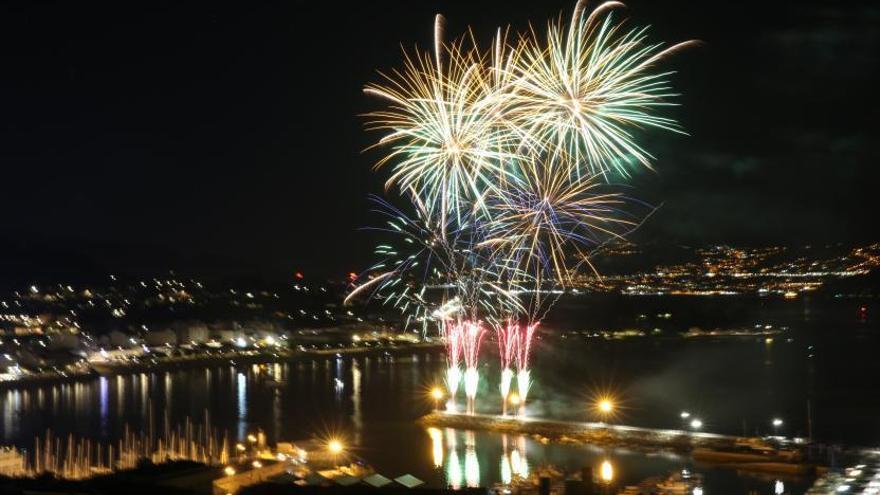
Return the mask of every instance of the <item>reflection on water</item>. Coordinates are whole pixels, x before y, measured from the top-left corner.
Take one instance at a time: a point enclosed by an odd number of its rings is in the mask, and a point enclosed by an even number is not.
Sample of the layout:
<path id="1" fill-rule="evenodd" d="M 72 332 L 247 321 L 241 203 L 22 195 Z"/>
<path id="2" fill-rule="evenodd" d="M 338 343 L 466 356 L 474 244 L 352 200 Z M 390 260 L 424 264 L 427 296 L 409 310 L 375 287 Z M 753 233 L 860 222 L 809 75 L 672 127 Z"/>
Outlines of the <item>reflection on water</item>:
<path id="1" fill-rule="evenodd" d="M 462 481 L 463 477 L 462 472 L 462 467 L 459 459 L 457 450 L 452 450 L 448 457 L 449 461 L 446 470 L 446 480 L 448 485 L 452 488 L 456 490 L 460 489 L 462 485 Z"/>
<path id="2" fill-rule="evenodd" d="M 444 456 L 447 460 L 444 470 L 446 484 L 455 488 L 462 487 L 462 482 L 469 487 L 481 487 L 481 475 L 480 458 L 488 457 L 478 446 L 477 435 L 489 436 L 492 443 L 501 440 L 501 451 L 498 478 L 492 477 L 492 482 L 499 481 L 505 484 L 509 484 L 518 479 L 525 479 L 529 477 L 528 464 L 525 452 L 526 437 L 521 435 L 516 437 L 515 443 L 511 443 L 507 434 L 494 435 L 469 431 L 464 431 L 448 428 L 444 430 L 431 427 L 427 429 L 430 440 L 434 468 L 442 468 Z M 464 439 L 464 462 L 461 461 L 459 446 Z"/>
<path id="3" fill-rule="evenodd" d="M 0 391 L 0 443 L 32 448 L 33 438 L 50 428 L 61 437 L 72 432 L 98 440 L 119 440 L 126 424 L 136 428 L 182 423 L 186 417 L 199 418 L 209 409 L 212 425 L 243 441 L 257 426 L 264 429 L 269 442 L 298 440 L 325 431 L 340 431 L 358 445 L 358 453 L 385 475 L 412 474 L 435 486 L 461 487 L 516 482 L 551 464 L 570 474 L 589 467 L 598 477 L 604 473 L 603 461 L 608 461 L 617 487 L 692 467 L 689 459 L 667 453 L 648 453 L 570 445 L 544 445 L 528 437 L 444 429 L 425 429 L 413 420 L 433 408 L 424 391 L 441 381 L 445 367 L 443 357 L 427 353 L 413 356 L 337 358 L 299 362 L 268 363 L 264 366 L 228 366 L 134 374 Z M 643 380 L 679 369 L 678 362 L 717 357 L 721 351 L 744 363 L 763 363 L 771 353 L 773 366 L 761 368 L 758 381 L 753 374 L 740 378 L 725 368 L 723 388 L 715 382 L 719 376 L 688 373 L 689 389 L 674 382 L 651 381 L 652 388 L 669 393 L 703 398 L 710 388 L 716 396 L 726 389 L 752 390 L 755 397 L 767 397 L 766 401 L 751 401 L 753 416 L 766 422 L 766 408 L 803 411 L 803 398 L 794 387 L 784 387 L 793 375 L 822 364 L 792 358 L 796 349 L 782 340 L 768 347 L 763 341 L 711 342 L 655 342 L 649 344 L 613 343 L 600 346 L 618 345 L 620 363 L 641 363 L 618 375 Z M 583 364 L 586 353 L 575 349 L 551 354 L 537 349 L 533 374 L 540 385 L 529 392 L 534 408 L 548 413 L 585 411 L 581 382 L 589 383 L 591 366 L 614 368 L 613 354 L 590 351 L 590 365 Z M 677 402 L 669 414 L 645 391 L 623 420 L 634 423 L 677 428 L 682 404 Z M 710 493 L 740 493 L 753 488 L 763 493 L 773 493 L 776 480 L 745 481 L 735 473 L 720 470 L 707 473 L 704 488 Z M 498 378 L 491 366 L 484 369 L 481 381 L 486 407 L 497 406 Z M 802 482 L 785 480 L 786 493 L 798 493 Z M 816 403 L 816 417 L 831 423 L 833 418 Z M 725 425 L 714 412 L 704 418 L 713 425 Z M 728 401 L 697 404 L 709 409 L 733 403 Z M 793 413 L 785 416 L 786 426 L 798 423 Z M 739 417 L 733 423 L 733 432 L 741 431 Z M 828 369 L 816 371 L 827 377 Z"/>
<path id="4" fill-rule="evenodd" d="M 599 471 L 599 477 L 602 482 L 607 483 L 611 483 L 614 479 L 614 469 L 612 463 L 608 460 L 603 460 L 600 466 Z"/>
<path id="5" fill-rule="evenodd" d="M 528 463 L 525 449 L 526 441 L 525 436 L 520 435 L 515 437 L 513 445 L 511 445 L 510 437 L 505 434 L 501 434 L 501 441 L 502 450 L 501 457 L 501 469 L 500 478 L 502 483 L 509 484 L 517 479 L 525 479 L 529 477 Z"/>
<path id="6" fill-rule="evenodd" d="M 476 452 L 476 444 L 475 433 L 471 431 L 467 431 L 465 434 L 465 479 L 468 487 L 480 487 L 480 470 L 478 458 Z"/>
<path id="7" fill-rule="evenodd" d="M 355 433 L 354 438 L 354 443 L 359 445 L 362 440 L 360 436 L 360 431 L 364 428 L 361 407 L 361 371 L 357 359 L 352 361 L 351 371 L 352 373 L 352 393 L 351 397 L 352 407 L 352 413 L 351 418 Z"/>
<path id="8" fill-rule="evenodd" d="M 433 427 L 429 427 L 428 431 L 432 444 L 432 452 L 433 464 L 435 468 L 439 468 L 443 466 L 443 461 L 444 457 L 442 431 Z"/>
<path id="9" fill-rule="evenodd" d="M 238 407 L 237 440 L 240 442 L 245 439 L 247 427 L 247 381 L 244 373 L 237 373 L 237 395 L 238 399 L 237 403 Z"/>
<path id="10" fill-rule="evenodd" d="M 506 484 L 510 484 L 512 480 L 512 473 L 511 462 L 509 456 L 505 454 L 502 454 L 501 459 L 500 469 L 501 475 L 501 479 L 502 483 Z"/>
<path id="11" fill-rule="evenodd" d="M 21 398 L 22 392 L 18 390 L 9 390 L 4 394 L 3 407 L 3 426 L 5 431 L 15 430 L 19 428 L 19 411 L 21 407 Z"/>
<path id="12" fill-rule="evenodd" d="M 527 478 L 529 475 L 529 469 L 528 458 L 526 454 L 526 436 L 519 436 L 517 439 L 517 449 L 511 452 L 512 461 L 511 462 L 514 474 L 522 478 Z"/>
<path id="13" fill-rule="evenodd" d="M 100 393 L 99 391 L 100 403 L 101 431 L 102 435 L 106 435 L 109 422 L 109 398 L 108 379 L 102 376 L 99 380 Z"/>

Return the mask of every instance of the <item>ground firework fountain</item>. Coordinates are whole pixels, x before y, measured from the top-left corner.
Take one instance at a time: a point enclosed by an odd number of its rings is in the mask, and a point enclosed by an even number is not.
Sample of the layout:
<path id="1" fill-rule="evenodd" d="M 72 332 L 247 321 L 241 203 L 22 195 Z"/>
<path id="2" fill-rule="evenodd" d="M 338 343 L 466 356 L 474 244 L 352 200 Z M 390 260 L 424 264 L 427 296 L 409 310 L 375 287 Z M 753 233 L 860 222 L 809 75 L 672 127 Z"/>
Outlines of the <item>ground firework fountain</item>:
<path id="1" fill-rule="evenodd" d="M 501 371 L 499 389 L 502 401 L 502 413 L 506 415 L 509 395 L 514 373 L 511 367 L 516 353 L 517 343 L 517 336 L 516 332 L 517 326 L 507 322 L 506 324 L 497 326 L 496 334 L 499 351 L 499 358 Z"/>
<path id="2" fill-rule="evenodd" d="M 479 323 L 471 322 L 460 323 L 463 344 L 462 350 L 466 368 L 464 375 L 464 379 L 465 391 L 467 399 L 467 412 L 472 415 L 475 411 L 475 400 L 479 384 L 479 375 L 478 368 L 480 347 L 486 330 Z"/>
<path id="3" fill-rule="evenodd" d="M 445 380 L 449 396 L 446 406 L 448 411 L 455 412 L 455 399 L 462 376 L 460 364 L 463 350 L 463 329 L 461 325 L 454 324 L 447 322 L 444 326 L 444 336 L 446 349 L 447 365 Z"/>
<path id="4" fill-rule="evenodd" d="M 538 324 L 534 323 L 526 326 L 515 325 L 516 344 L 515 361 L 517 372 L 516 376 L 519 396 L 521 402 L 520 409 L 520 413 L 524 415 L 527 396 L 532 384 L 529 363 L 531 348 L 531 342 Z"/>

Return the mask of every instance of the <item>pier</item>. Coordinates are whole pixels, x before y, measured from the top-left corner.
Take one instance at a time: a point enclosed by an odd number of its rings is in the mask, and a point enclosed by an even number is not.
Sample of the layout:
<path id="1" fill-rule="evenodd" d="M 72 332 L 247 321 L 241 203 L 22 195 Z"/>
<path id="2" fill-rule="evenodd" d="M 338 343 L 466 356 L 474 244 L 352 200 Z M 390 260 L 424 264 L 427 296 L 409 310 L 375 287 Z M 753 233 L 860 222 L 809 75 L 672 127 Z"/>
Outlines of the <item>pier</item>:
<path id="1" fill-rule="evenodd" d="M 688 453 L 698 462 L 723 465 L 743 470 L 800 475 L 810 475 L 817 467 L 805 461 L 805 441 L 801 439 L 782 439 L 775 445 L 760 437 L 747 437 L 671 429 L 661 429 L 595 422 L 568 421 L 508 415 L 468 414 L 437 411 L 420 418 L 421 422 L 427 426 L 490 431 L 501 433 L 531 436 L 542 442 L 615 446 L 649 449 L 667 449 Z"/>

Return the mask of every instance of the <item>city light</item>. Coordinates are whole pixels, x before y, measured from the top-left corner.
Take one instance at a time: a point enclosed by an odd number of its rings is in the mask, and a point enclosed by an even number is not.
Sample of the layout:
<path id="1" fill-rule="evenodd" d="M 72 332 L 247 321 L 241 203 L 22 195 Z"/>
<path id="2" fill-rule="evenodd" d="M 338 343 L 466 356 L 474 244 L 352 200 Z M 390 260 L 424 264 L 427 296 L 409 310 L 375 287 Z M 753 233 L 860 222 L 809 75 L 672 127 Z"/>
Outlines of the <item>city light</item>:
<path id="1" fill-rule="evenodd" d="M 336 439 L 331 439 L 327 444 L 327 448 L 330 453 L 334 455 L 340 454 L 344 449 L 344 445 L 340 440 Z"/>
<path id="2" fill-rule="evenodd" d="M 443 438 L 441 430 L 432 427 L 427 429 L 429 435 L 431 439 L 432 444 L 431 448 L 434 467 L 439 468 L 443 466 L 443 460 L 444 452 L 442 440 Z"/>
<path id="3" fill-rule="evenodd" d="M 231 466 L 227 466 L 224 470 L 225 475 L 230 476 L 234 475 L 236 474 L 236 470 Z"/>
<path id="4" fill-rule="evenodd" d="M 610 461 L 604 460 L 600 466 L 600 477 L 601 481 L 605 483 L 609 483 L 613 481 L 614 475 L 614 471 L 613 466 Z"/>
<path id="5" fill-rule="evenodd" d="M 774 494 L 777 495 L 782 495 L 785 491 L 785 487 L 784 482 L 780 480 L 776 480 L 774 484 Z"/>
<path id="6" fill-rule="evenodd" d="M 600 395 L 595 400 L 593 407 L 595 412 L 603 422 L 608 420 L 615 415 L 617 407 L 615 400 L 609 395 Z"/>
<path id="7" fill-rule="evenodd" d="M 686 411 L 684 411 L 680 413 L 680 417 L 683 419 L 687 419 L 690 417 L 690 413 Z"/>
<path id="8" fill-rule="evenodd" d="M 691 428 L 695 430 L 701 429 L 703 425 L 703 423 L 701 419 L 695 418 L 690 423 Z"/>
<path id="9" fill-rule="evenodd" d="M 779 430 L 779 429 L 783 424 L 783 420 L 780 418 L 775 418 L 773 419 L 772 420 L 772 424 L 774 431 L 774 435 L 778 436 Z"/>
<path id="10" fill-rule="evenodd" d="M 442 389 L 438 387 L 435 387 L 431 389 L 430 395 L 433 400 L 434 404 L 434 408 L 435 410 L 439 408 L 439 402 L 443 399 L 444 395 Z"/>

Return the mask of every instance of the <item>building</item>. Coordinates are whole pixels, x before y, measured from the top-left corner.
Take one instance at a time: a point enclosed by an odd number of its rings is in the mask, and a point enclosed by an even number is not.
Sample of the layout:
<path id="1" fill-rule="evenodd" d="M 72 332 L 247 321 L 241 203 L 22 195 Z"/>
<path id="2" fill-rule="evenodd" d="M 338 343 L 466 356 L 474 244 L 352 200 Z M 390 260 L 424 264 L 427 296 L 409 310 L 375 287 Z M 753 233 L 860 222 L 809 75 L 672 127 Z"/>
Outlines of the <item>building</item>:
<path id="1" fill-rule="evenodd" d="M 20 476 L 25 474 L 25 469 L 24 456 L 14 447 L 0 447 L 0 476 L 6 476 L 11 477 Z"/>
<path id="2" fill-rule="evenodd" d="M 151 331 L 144 334 L 144 341 L 146 345 L 153 347 L 162 346 L 167 344 L 176 345 L 177 343 L 177 336 L 176 332 L 170 329 L 166 329 L 164 330 Z"/>
<path id="3" fill-rule="evenodd" d="M 173 326 L 179 343 L 184 344 L 193 343 L 200 344 L 208 341 L 210 337 L 210 333 L 208 327 L 204 323 L 196 322 L 184 322 Z"/>

